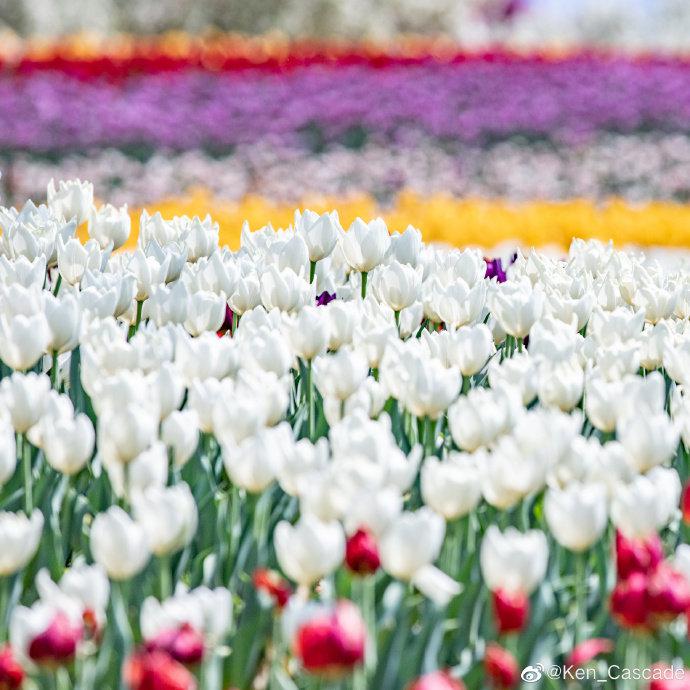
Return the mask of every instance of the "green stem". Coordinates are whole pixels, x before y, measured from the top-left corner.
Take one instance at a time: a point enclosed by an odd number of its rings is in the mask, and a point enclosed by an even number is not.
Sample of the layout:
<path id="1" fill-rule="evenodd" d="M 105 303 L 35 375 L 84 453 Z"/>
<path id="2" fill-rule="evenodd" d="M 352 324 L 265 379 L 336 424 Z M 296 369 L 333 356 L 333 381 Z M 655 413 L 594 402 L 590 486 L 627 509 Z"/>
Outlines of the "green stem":
<path id="1" fill-rule="evenodd" d="M 127 612 L 127 599 L 124 591 L 125 583 L 115 580 L 112 584 L 112 594 L 111 598 L 113 609 L 113 614 L 114 620 L 122 647 L 120 659 L 124 659 L 129 655 L 133 642 L 133 636 Z M 121 677 L 120 688 L 126 688 L 124 681 Z"/>
<path id="2" fill-rule="evenodd" d="M 395 320 L 396 326 L 399 332 L 400 324 L 400 310 L 395 310 L 394 313 Z"/>
<path id="3" fill-rule="evenodd" d="M 6 642 L 7 634 L 7 630 L 9 601 L 10 579 L 7 575 L 3 577 L 0 577 L 0 644 Z"/>
<path id="4" fill-rule="evenodd" d="M 313 441 L 315 436 L 315 419 L 314 398 L 312 361 L 308 359 L 307 366 L 306 387 L 308 411 L 308 436 L 311 441 Z"/>
<path id="5" fill-rule="evenodd" d="M 575 599 L 576 613 L 575 642 L 578 643 L 586 638 L 585 629 L 587 622 L 587 576 L 586 572 L 587 561 L 587 557 L 586 553 L 579 553 L 575 555 L 576 559 L 575 588 L 576 597 Z"/>
<path id="6" fill-rule="evenodd" d="M 58 276 L 56 281 L 54 291 L 52 295 L 57 296 L 60 290 L 62 282 L 62 276 L 58 272 Z"/>
<path id="7" fill-rule="evenodd" d="M 435 448 L 435 424 L 431 418 L 425 415 L 423 422 L 424 443 L 425 455 L 430 456 L 434 454 Z"/>
<path id="8" fill-rule="evenodd" d="M 59 386 L 58 354 L 58 351 L 51 351 L 51 358 L 52 360 L 50 376 L 51 380 L 51 385 L 53 389 L 58 390 Z"/>
<path id="9" fill-rule="evenodd" d="M 28 517 L 33 511 L 33 487 L 31 447 L 25 434 L 20 434 L 19 437 L 21 452 L 23 471 L 25 502 L 25 511 Z"/>
<path id="10" fill-rule="evenodd" d="M 362 299 L 365 299 L 367 290 L 367 285 L 368 273 L 364 271 L 362 272 L 361 273 L 361 295 Z"/>
<path id="11" fill-rule="evenodd" d="M 239 314 L 233 310 L 232 323 L 232 336 L 234 337 L 235 334 L 239 323 Z"/>
<path id="12" fill-rule="evenodd" d="M 161 602 L 171 596 L 172 592 L 171 571 L 171 562 L 170 555 L 166 554 L 159 557 L 159 561 L 160 573 L 159 571 L 160 592 Z"/>
<path id="13" fill-rule="evenodd" d="M 141 322 L 143 307 L 144 300 L 137 300 L 136 315 L 135 323 L 130 325 L 130 328 L 128 334 L 128 340 L 132 338 L 137 331 Z"/>
<path id="14" fill-rule="evenodd" d="M 314 282 L 316 267 L 316 261 L 310 261 L 310 276 L 309 280 L 310 284 Z"/>

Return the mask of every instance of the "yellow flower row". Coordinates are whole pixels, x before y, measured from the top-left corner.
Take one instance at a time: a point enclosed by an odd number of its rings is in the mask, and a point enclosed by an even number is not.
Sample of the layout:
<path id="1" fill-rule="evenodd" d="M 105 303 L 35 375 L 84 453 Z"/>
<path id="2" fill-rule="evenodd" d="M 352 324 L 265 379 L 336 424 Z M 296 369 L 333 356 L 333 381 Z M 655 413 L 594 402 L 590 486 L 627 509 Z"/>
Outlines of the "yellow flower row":
<path id="1" fill-rule="evenodd" d="M 554 246 L 567 247 L 572 237 L 611 239 L 618 245 L 654 245 L 670 247 L 690 247 L 690 205 L 660 202 L 632 205 L 617 199 L 599 205 L 588 200 L 578 199 L 561 202 L 538 201 L 516 204 L 500 200 L 457 199 L 447 195 L 423 197 L 411 192 L 403 192 L 392 208 L 382 209 L 372 197 L 305 199 L 301 206 L 320 212 L 336 209 L 345 228 L 358 216 L 368 220 L 378 215 L 385 219 L 390 230 L 403 230 L 410 224 L 422 230 L 425 241 L 444 243 L 457 246 L 474 245 L 489 248 L 508 242 L 516 242 L 524 246 Z M 292 222 L 295 206 L 291 204 L 276 204 L 262 197 L 250 196 L 238 203 L 215 199 L 207 192 L 199 190 L 187 197 L 168 199 L 146 206 L 150 212 L 160 211 L 165 219 L 175 215 L 204 216 L 208 213 L 219 223 L 221 244 L 235 249 L 239 246 L 241 227 L 246 219 L 253 231 L 269 223 L 276 227 L 286 227 Z M 135 245 L 140 209 L 131 209 L 133 234 L 128 245 Z"/>

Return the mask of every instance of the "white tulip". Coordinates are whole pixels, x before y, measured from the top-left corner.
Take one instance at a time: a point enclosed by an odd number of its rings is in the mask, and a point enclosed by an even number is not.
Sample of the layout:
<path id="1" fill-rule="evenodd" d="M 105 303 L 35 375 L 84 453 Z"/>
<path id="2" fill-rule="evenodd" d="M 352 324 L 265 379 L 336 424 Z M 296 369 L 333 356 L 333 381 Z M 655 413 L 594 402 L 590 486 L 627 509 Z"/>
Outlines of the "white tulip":
<path id="1" fill-rule="evenodd" d="M 541 316 L 544 304 L 544 295 L 537 285 L 534 289 L 527 283 L 507 281 L 496 288 L 491 297 L 490 303 L 491 311 L 505 332 L 517 338 L 524 338 L 529 332 L 533 325 Z"/>
<path id="2" fill-rule="evenodd" d="M 279 564 L 284 573 L 299 584 L 309 586 L 336 569 L 343 560 L 345 552 L 345 537 L 342 526 L 337 521 L 325 522 L 310 514 L 304 514 L 294 526 L 285 521 L 279 522 L 275 529 L 274 540 L 276 555 Z"/>
<path id="3" fill-rule="evenodd" d="M 418 265 L 420 255 L 422 251 L 422 233 L 417 229 L 409 224 L 403 233 L 393 232 L 390 238 L 391 242 L 388 257 L 394 259 L 399 262 L 414 267 Z"/>
<path id="4" fill-rule="evenodd" d="M 132 519 L 123 509 L 117 506 L 112 506 L 107 511 L 97 514 L 91 526 L 90 543 L 91 551 L 96 562 L 104 568 L 110 578 L 114 580 L 127 580 L 141 572 L 151 558 L 146 533 L 143 527 Z"/>
<path id="5" fill-rule="evenodd" d="M 44 292 L 44 311 L 48 327 L 50 331 L 50 338 L 46 348 L 48 352 L 64 353 L 75 348 L 79 342 L 82 315 L 80 303 L 74 296 L 69 294 L 61 295 L 59 299 L 48 292 Z"/>
<path id="6" fill-rule="evenodd" d="M 11 423 L 17 433 L 22 434 L 38 422 L 43 412 L 46 398 L 50 389 L 50 379 L 45 375 L 31 372 L 27 374 L 14 373 L 9 377 L 4 378 L 0 383 L 0 393 L 2 400 L 8 411 Z"/>
<path id="7" fill-rule="evenodd" d="M 74 475 L 82 469 L 93 453 L 95 438 L 95 434 L 92 422 L 85 414 L 79 414 L 73 417 L 61 417 L 43 429 L 42 436 L 42 447 L 48 464 L 56 470 L 66 475 Z"/>
<path id="8" fill-rule="evenodd" d="M 502 533 L 496 525 L 491 525 L 487 530 L 482 541 L 480 553 L 480 562 L 482 574 L 487 587 L 492 591 L 502 590 L 511 593 L 531 594 L 545 577 L 548 560 L 548 547 L 545 535 L 539 530 L 532 530 L 522 533 L 510 526 Z"/>
<path id="9" fill-rule="evenodd" d="M 180 324 L 186 321 L 190 303 L 190 298 L 188 289 L 180 280 L 169 286 L 152 286 L 149 298 L 144 302 L 143 317 L 152 319 L 159 327 L 169 323 Z"/>
<path id="10" fill-rule="evenodd" d="M 496 389 L 507 387 L 512 388 L 519 392 L 523 405 L 528 406 L 537 396 L 537 362 L 526 352 L 513 354 L 515 355 L 502 361 L 492 358 L 488 368 L 488 377 L 491 388 Z"/>
<path id="11" fill-rule="evenodd" d="M 673 470 L 656 468 L 646 476 L 638 475 L 628 484 L 619 485 L 615 491 L 611 506 L 611 517 L 613 524 L 628 537 L 644 539 L 664 527 L 668 522 L 677 508 L 681 487 L 677 473 Z"/>
<path id="12" fill-rule="evenodd" d="M 636 469 L 640 472 L 644 472 L 671 459 L 677 448 L 679 440 L 679 430 L 673 422 L 664 413 L 650 414 L 642 414 L 638 412 L 635 416 L 627 415 L 618 423 L 617 428 L 619 440 L 628 452 Z"/>
<path id="13" fill-rule="evenodd" d="M 285 443 L 292 439 L 292 431 L 286 422 L 276 427 L 260 430 L 256 434 L 248 436 L 236 444 L 229 440 L 224 443 L 222 454 L 224 466 L 233 483 L 253 493 L 262 492 L 276 477 L 282 461 L 282 449 Z"/>
<path id="14" fill-rule="evenodd" d="M 24 568 L 34 556 L 40 543 L 44 521 L 42 513 L 38 510 L 34 510 L 29 518 L 23 513 L 0 512 L 0 577 L 11 575 Z"/>
<path id="15" fill-rule="evenodd" d="M 382 566 L 389 574 L 398 579 L 412 582 L 427 596 L 440 605 L 444 605 L 460 591 L 460 585 L 431 564 L 439 555 L 445 532 L 445 524 L 442 517 L 430 509 L 425 507 L 413 512 L 404 512 L 394 520 L 380 538 L 379 549 Z"/>
<path id="16" fill-rule="evenodd" d="M 329 340 L 330 321 L 323 309 L 310 305 L 302 308 L 297 315 L 286 321 L 286 332 L 294 353 L 299 357 L 305 360 L 311 360 L 319 354 L 325 351 Z"/>
<path id="17" fill-rule="evenodd" d="M 305 241 L 309 251 L 309 261 L 316 262 L 322 260 L 331 254 L 337 242 L 339 235 L 342 231 L 337 212 L 325 213 L 320 216 L 310 211 L 306 210 L 301 216 L 296 217 L 295 227 L 296 231 Z"/>
<path id="18" fill-rule="evenodd" d="M 158 557 L 174 553 L 185 547 L 194 537 L 198 523 L 198 515 L 196 503 L 188 485 L 183 482 L 171 487 L 151 487 L 136 495 L 133 500 L 133 507 L 136 518 L 145 531 L 150 550 Z"/>
<path id="19" fill-rule="evenodd" d="M 0 487 L 8 481 L 14 473 L 17 461 L 16 443 L 14 430 L 8 420 L 0 417 Z"/>
<path id="20" fill-rule="evenodd" d="M 333 354 L 328 354 L 317 358 L 313 363 L 315 385 L 324 398 L 333 398 L 339 401 L 343 401 L 347 399 L 358 390 L 368 376 L 368 364 L 365 358 L 360 352 L 346 348 L 342 348 Z"/>
<path id="21" fill-rule="evenodd" d="M 192 409 L 185 409 L 181 411 L 172 411 L 163 421 L 161 427 L 161 439 L 171 451 L 173 464 L 179 468 L 185 465 L 197 449 L 199 438 L 199 419 L 197 413 Z"/>
<path id="22" fill-rule="evenodd" d="M 421 473 L 421 489 L 424 502 L 448 520 L 452 520 L 470 513 L 477 505 L 481 497 L 481 491 L 480 472 L 473 457 L 462 453 L 451 453 L 447 459 L 442 462 L 432 456 L 425 460 Z"/>
<path id="23" fill-rule="evenodd" d="M 127 209 L 127 205 L 117 208 L 108 203 L 98 209 L 92 206 L 88 216 L 88 236 L 93 239 L 104 249 L 112 243 L 112 248 L 117 249 L 124 245 L 130 236 L 131 228 L 131 220 Z"/>
<path id="24" fill-rule="evenodd" d="M 556 407 L 566 412 L 573 409 L 578 403 L 582 397 L 584 386 L 584 372 L 577 359 L 573 358 L 553 363 L 546 361 L 542 362 L 538 371 L 538 394 L 540 403 L 545 407 Z"/>
<path id="25" fill-rule="evenodd" d="M 191 295 L 188 301 L 187 317 L 184 322 L 185 329 L 193 336 L 197 336 L 206 331 L 210 331 L 214 332 L 218 331 L 224 322 L 226 311 L 226 302 L 224 296 L 218 296 L 210 292 L 200 291 Z"/>
<path id="26" fill-rule="evenodd" d="M 85 221 L 89 212 L 93 205 L 93 184 L 78 179 L 58 182 L 57 189 L 52 177 L 47 186 L 47 202 L 50 209 L 66 220 L 75 220 L 78 225 Z"/>
<path id="27" fill-rule="evenodd" d="M 138 494 L 152 487 L 164 487 L 168 477 L 168 458 L 164 444 L 156 441 L 151 447 L 143 451 L 127 463 L 125 472 L 125 464 L 119 461 L 113 461 L 103 456 L 99 456 L 104 465 L 114 492 L 119 497 L 131 500 Z"/>
<path id="28" fill-rule="evenodd" d="M 414 303 L 418 299 L 421 285 L 421 273 L 409 265 L 395 261 L 379 267 L 372 275 L 372 286 L 378 298 L 392 309 L 398 312 Z"/>
<path id="29" fill-rule="evenodd" d="M 9 317 L 4 314 L 0 315 L 0 358 L 12 369 L 21 371 L 31 368 L 38 360 L 46 350 L 51 338 L 51 332 L 46 317 L 44 313 L 36 313 L 29 316 L 19 314 Z"/>
<path id="30" fill-rule="evenodd" d="M 448 408 L 448 422 L 452 437 L 457 446 L 463 450 L 472 452 L 483 446 L 487 446 L 497 439 L 500 435 L 507 432 L 513 426 L 516 410 L 516 396 L 506 390 L 496 390 L 480 388 L 476 388 L 469 391 L 466 396 L 462 396 Z"/>
<path id="31" fill-rule="evenodd" d="M 346 233 L 341 236 L 340 245 L 348 264 L 353 270 L 366 273 L 381 263 L 390 245 L 391 240 L 385 223 L 381 218 L 377 218 L 367 223 L 358 217 L 351 225 Z"/>
<path id="32" fill-rule="evenodd" d="M 285 312 L 295 312 L 307 305 L 312 303 L 314 298 L 314 286 L 309 284 L 303 277 L 297 274 L 290 268 L 280 270 L 271 264 L 261 276 L 260 287 L 261 302 L 268 311 L 275 308 Z"/>
<path id="33" fill-rule="evenodd" d="M 605 487 L 600 484 L 572 484 L 563 489 L 550 488 L 546 493 L 544 503 L 544 513 L 548 526 L 558 543 L 572 551 L 584 551 L 595 543 L 601 536 L 607 524 L 607 495 Z"/>
<path id="34" fill-rule="evenodd" d="M 58 270 L 64 281 L 70 285 L 76 285 L 80 283 L 86 271 L 101 271 L 111 251 L 110 245 L 103 250 L 95 240 L 90 240 L 83 246 L 78 239 L 74 238 L 64 241 L 58 236 L 57 241 L 57 254 Z"/>

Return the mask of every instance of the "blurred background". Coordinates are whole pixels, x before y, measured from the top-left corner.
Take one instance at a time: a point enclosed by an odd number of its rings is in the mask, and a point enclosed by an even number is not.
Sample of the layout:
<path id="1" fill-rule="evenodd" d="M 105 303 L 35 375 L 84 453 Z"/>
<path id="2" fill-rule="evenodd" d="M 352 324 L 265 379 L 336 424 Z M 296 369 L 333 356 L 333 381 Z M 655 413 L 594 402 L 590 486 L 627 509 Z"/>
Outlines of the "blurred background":
<path id="1" fill-rule="evenodd" d="M 210 213 L 221 224 L 224 241 L 237 246 L 242 219 L 255 226 L 289 224 L 296 206 L 339 209 L 344 224 L 359 216 L 383 214 L 393 229 L 417 225 L 429 240 L 493 247 L 511 243 L 565 246 L 573 235 L 611 239 L 622 244 L 683 247 L 690 243 L 690 1 L 673 0 L 253 0 L 1 0 L 0 13 L 0 202 L 18 206 L 30 198 L 41 200 L 50 177 L 91 179 L 99 200 L 129 207 L 136 220 L 143 205 L 167 215 Z"/>

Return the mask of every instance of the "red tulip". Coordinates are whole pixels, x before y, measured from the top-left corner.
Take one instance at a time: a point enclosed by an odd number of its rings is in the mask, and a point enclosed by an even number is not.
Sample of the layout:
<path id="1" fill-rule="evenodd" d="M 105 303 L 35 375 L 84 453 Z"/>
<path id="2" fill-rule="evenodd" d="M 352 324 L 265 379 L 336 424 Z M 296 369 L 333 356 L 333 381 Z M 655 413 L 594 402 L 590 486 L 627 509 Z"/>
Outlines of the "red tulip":
<path id="1" fill-rule="evenodd" d="M 82 638 L 83 631 L 81 626 L 75 626 L 63 612 L 57 612 L 47 628 L 31 640 L 28 650 L 28 656 L 34 661 L 40 664 L 53 665 L 61 665 L 69 662 L 74 658 L 78 644 Z"/>
<path id="2" fill-rule="evenodd" d="M 137 652 L 126 663 L 124 673 L 126 681 L 132 690 L 196 690 L 196 682 L 193 676 L 182 664 L 175 660 L 167 653 L 161 650 Z"/>
<path id="3" fill-rule="evenodd" d="M 690 690 L 690 670 L 679 667 L 672 667 L 662 663 L 652 666 L 652 672 L 653 678 L 649 685 L 649 690 Z"/>
<path id="4" fill-rule="evenodd" d="M 189 624 L 185 623 L 178 628 L 162 631 L 152 639 L 146 642 L 147 651 L 161 650 L 167 652 L 172 658 L 181 663 L 187 665 L 197 664 L 203 659 L 204 651 L 204 643 L 203 636 Z"/>
<path id="5" fill-rule="evenodd" d="M 575 647 L 568 658 L 567 665 L 577 667 L 584 666 L 601 654 L 609 653 L 614 649 L 614 645 L 612 641 L 605 638 L 592 638 L 582 642 Z"/>
<path id="6" fill-rule="evenodd" d="M 648 590 L 649 608 L 654 615 L 663 619 L 672 619 L 686 612 L 690 607 L 690 585 L 684 575 L 675 570 L 666 563 L 662 563 L 649 577 L 647 586 Z"/>
<path id="7" fill-rule="evenodd" d="M 493 610 L 497 629 L 500 634 L 515 632 L 522 630 L 527 621 L 529 613 L 529 599 L 524 593 L 510 593 L 503 590 L 497 590 L 492 593 Z"/>
<path id="8" fill-rule="evenodd" d="M 16 690 L 21 687 L 24 679 L 24 671 L 14 657 L 11 647 L 6 645 L 0 649 L 0 690 Z"/>
<path id="9" fill-rule="evenodd" d="M 648 576 L 640 572 L 635 572 L 628 579 L 618 582 L 611 595 L 611 609 L 614 616 L 620 625 L 627 628 L 645 628 L 649 626 Z"/>
<path id="10" fill-rule="evenodd" d="M 616 558 L 618 579 L 625 579 L 635 572 L 647 573 L 653 570 L 663 560 L 663 548 L 658 534 L 654 534 L 645 539 L 628 539 L 620 531 L 616 531 Z"/>
<path id="11" fill-rule="evenodd" d="M 257 591 L 268 598 L 281 609 L 287 604 L 292 594 L 292 589 L 288 581 L 275 571 L 263 568 L 258 568 L 253 575 L 253 583 Z"/>
<path id="12" fill-rule="evenodd" d="M 424 675 L 411 683 L 406 690 L 465 690 L 465 686 L 462 682 L 451 677 L 447 671 L 436 671 Z"/>
<path id="13" fill-rule="evenodd" d="M 294 641 L 294 651 L 307 671 L 330 677 L 337 677 L 350 671 L 364 660 L 366 641 L 366 628 L 358 608 L 349 600 L 342 600 L 337 603 L 333 609 L 322 614 L 318 614 L 299 628 Z"/>
<path id="14" fill-rule="evenodd" d="M 365 529 L 360 529 L 347 539 L 345 560 L 349 569 L 358 574 L 365 575 L 374 573 L 380 566 L 380 558 L 377 544 L 372 534 Z"/>
<path id="15" fill-rule="evenodd" d="M 496 688 L 507 689 L 517 686 L 520 679 L 520 674 L 517 662 L 512 654 L 496 643 L 490 643 L 486 649 L 484 660 L 484 666 L 486 674 L 489 679 Z"/>

